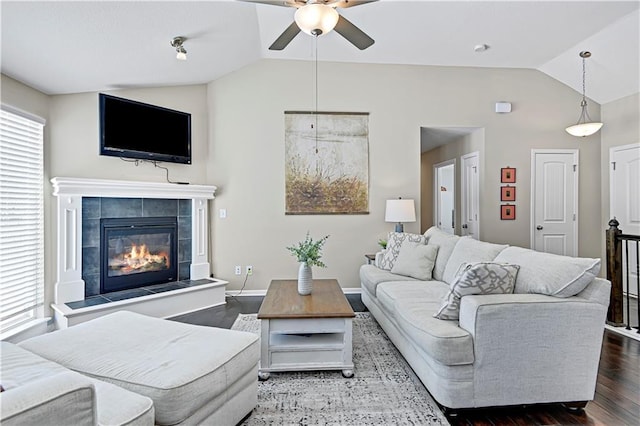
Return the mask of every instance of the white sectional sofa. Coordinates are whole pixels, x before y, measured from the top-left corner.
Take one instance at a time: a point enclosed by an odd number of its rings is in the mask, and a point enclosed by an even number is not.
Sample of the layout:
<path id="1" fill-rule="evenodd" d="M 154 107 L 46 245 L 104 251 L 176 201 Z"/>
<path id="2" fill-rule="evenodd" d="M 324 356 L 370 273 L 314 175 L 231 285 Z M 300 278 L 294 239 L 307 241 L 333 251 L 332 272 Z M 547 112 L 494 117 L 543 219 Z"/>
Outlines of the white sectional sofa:
<path id="1" fill-rule="evenodd" d="M 442 405 L 451 409 L 559 402 L 578 407 L 593 399 L 611 283 L 598 277 L 600 259 L 573 258 L 536 252 L 527 249 L 487 243 L 447 234 L 434 227 L 423 235 L 391 233 L 386 251 L 377 254 L 375 264 L 361 266 L 362 300 L 436 400 Z M 500 288 L 492 283 L 499 281 L 492 270 L 482 276 L 480 267 L 503 268 L 505 264 L 516 274 L 512 287 Z M 451 310 L 460 316 L 456 319 L 440 319 L 433 316 Z M 491 285 L 479 290 L 473 284 L 477 279 Z"/>
<path id="2" fill-rule="evenodd" d="M 5 425 L 49 424 L 131 426 L 154 425 L 235 425 L 251 412 L 257 404 L 257 373 L 259 358 L 259 338 L 255 334 L 218 328 L 197 326 L 150 317 L 126 311 L 120 311 L 68 328 L 25 340 L 17 345 L 2 342 L 1 379 L 5 391 L 0 393 L 1 423 Z"/>

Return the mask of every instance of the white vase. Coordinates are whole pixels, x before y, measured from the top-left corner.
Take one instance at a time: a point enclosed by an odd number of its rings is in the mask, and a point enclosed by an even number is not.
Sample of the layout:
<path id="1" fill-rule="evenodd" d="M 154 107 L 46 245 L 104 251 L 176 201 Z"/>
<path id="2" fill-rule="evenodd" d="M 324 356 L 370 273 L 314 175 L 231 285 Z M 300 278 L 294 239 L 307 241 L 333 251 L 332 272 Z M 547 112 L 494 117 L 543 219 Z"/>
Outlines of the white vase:
<path id="1" fill-rule="evenodd" d="M 310 266 L 305 262 L 300 262 L 298 274 L 298 293 L 301 295 L 307 295 L 311 294 L 312 290 L 312 270 Z"/>

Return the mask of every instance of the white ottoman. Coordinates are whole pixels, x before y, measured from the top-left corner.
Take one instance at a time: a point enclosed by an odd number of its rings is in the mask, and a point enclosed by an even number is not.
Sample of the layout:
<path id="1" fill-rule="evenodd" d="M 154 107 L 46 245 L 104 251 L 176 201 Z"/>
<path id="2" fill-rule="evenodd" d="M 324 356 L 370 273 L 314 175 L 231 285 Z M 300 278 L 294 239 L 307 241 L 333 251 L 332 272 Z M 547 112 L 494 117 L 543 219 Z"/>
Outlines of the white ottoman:
<path id="1" fill-rule="evenodd" d="M 235 425 L 257 405 L 257 373 L 259 358 L 259 338 L 255 334 L 210 327 L 197 326 L 149 317 L 131 312 L 121 311 L 69 328 L 26 340 L 20 346 L 78 372 L 114 384 L 152 399 L 155 407 L 155 423 L 161 425 L 200 424 Z"/>

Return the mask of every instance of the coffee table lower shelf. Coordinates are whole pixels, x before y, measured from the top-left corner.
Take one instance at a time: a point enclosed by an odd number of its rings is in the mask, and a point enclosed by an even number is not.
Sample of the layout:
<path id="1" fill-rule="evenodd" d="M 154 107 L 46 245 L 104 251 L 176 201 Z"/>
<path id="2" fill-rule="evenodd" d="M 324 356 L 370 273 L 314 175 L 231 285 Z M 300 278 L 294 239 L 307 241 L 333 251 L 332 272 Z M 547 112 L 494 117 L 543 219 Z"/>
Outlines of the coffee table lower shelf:
<path id="1" fill-rule="evenodd" d="M 352 318 L 294 318 L 290 319 L 261 319 L 261 360 L 258 377 L 262 380 L 267 380 L 272 372 L 304 371 L 321 370 L 341 370 L 344 377 L 353 377 L 352 342 Z"/>

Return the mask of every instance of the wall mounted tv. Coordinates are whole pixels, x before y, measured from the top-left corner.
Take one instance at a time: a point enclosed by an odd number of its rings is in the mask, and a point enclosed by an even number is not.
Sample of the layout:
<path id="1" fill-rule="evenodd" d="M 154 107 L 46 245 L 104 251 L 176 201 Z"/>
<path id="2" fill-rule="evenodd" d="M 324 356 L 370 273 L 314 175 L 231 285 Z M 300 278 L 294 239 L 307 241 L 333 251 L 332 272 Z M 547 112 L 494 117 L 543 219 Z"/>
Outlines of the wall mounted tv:
<path id="1" fill-rule="evenodd" d="M 191 164 L 191 114 L 109 95 L 100 93 L 99 98 L 100 142 L 100 155 L 143 160 Z"/>

